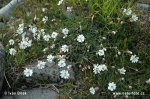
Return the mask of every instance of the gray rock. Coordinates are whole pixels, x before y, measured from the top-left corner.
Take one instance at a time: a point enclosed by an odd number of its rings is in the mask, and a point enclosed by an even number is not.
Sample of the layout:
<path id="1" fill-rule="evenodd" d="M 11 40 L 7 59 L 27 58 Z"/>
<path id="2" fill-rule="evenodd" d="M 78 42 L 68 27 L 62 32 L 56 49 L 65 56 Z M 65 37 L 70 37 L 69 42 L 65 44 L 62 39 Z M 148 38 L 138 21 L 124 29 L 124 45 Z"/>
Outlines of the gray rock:
<path id="1" fill-rule="evenodd" d="M 1 98 L 3 99 L 14 99 L 13 96 L 5 96 L 3 97 Z"/>
<path id="2" fill-rule="evenodd" d="M 45 68 L 41 69 L 38 69 L 37 66 L 38 62 L 36 61 L 37 62 L 33 62 L 25 67 L 33 69 L 33 73 L 34 72 L 31 78 L 34 80 L 42 80 L 46 79 L 53 82 L 59 82 L 61 80 L 60 75 L 60 71 L 65 69 L 66 71 L 67 67 L 60 68 L 59 66 L 54 63 L 51 63 L 47 62 Z M 76 79 L 74 77 L 74 71 L 71 69 L 69 69 L 70 78 L 68 79 L 72 80 Z M 71 63 L 67 62 L 67 65 L 71 65 Z M 44 61 L 46 62 L 46 60 L 41 60 Z"/>
<path id="3" fill-rule="evenodd" d="M 147 9 L 150 7 L 150 5 L 145 3 L 137 3 L 137 6 L 138 8 Z"/>
<path id="4" fill-rule="evenodd" d="M 1 91 L 3 83 L 4 77 L 4 61 L 5 63 L 4 58 L 4 49 L 1 43 L 0 44 L 0 91 Z"/>
<path id="5" fill-rule="evenodd" d="M 51 89 L 46 89 L 38 88 L 40 89 L 36 89 L 28 90 L 26 91 L 26 95 L 18 95 L 14 96 L 14 99 L 57 99 L 58 97 L 58 93 Z"/>
<path id="6" fill-rule="evenodd" d="M 21 92 L 18 93 L 17 91 L 15 96 L 5 96 L 1 99 L 58 99 L 58 93 L 55 91 L 51 89 L 39 88 L 35 88 L 37 89 L 34 89 L 22 91 L 24 94 L 25 95 L 21 94 Z"/>

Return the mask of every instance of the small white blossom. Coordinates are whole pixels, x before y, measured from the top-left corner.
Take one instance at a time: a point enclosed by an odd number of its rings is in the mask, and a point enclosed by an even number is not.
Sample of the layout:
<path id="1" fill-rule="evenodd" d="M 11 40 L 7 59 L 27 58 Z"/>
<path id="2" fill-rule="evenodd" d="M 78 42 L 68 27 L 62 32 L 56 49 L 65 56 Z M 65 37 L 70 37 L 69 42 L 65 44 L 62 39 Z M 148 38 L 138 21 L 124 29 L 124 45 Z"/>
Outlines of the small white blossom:
<path id="1" fill-rule="evenodd" d="M 48 17 L 46 16 L 45 15 L 42 19 L 42 20 L 44 24 L 48 21 Z"/>
<path id="2" fill-rule="evenodd" d="M 61 5 L 63 2 L 63 0 L 60 0 L 57 5 Z"/>
<path id="3" fill-rule="evenodd" d="M 94 66 L 93 70 L 94 74 L 97 74 L 101 72 L 102 71 L 103 71 L 107 70 L 107 66 L 104 64 L 98 65 L 100 64 L 94 64 Z"/>
<path id="4" fill-rule="evenodd" d="M 10 39 L 9 41 L 9 45 L 14 45 L 14 43 L 15 43 L 13 39 Z"/>
<path id="5" fill-rule="evenodd" d="M 85 38 L 84 35 L 80 34 L 82 35 L 80 35 L 77 37 L 77 41 L 81 43 L 84 42 Z"/>
<path id="6" fill-rule="evenodd" d="M 42 12 L 45 12 L 47 9 L 48 8 L 42 8 Z"/>
<path id="7" fill-rule="evenodd" d="M 96 53 L 100 56 L 104 56 L 105 54 L 103 48 L 102 50 L 100 50 Z"/>
<path id="8" fill-rule="evenodd" d="M 121 55 L 121 53 L 122 52 L 118 51 L 118 55 Z"/>
<path id="9" fill-rule="evenodd" d="M 61 73 L 60 74 L 61 78 L 68 79 L 69 79 L 70 75 L 68 71 L 67 70 L 63 70 L 59 72 Z"/>
<path id="10" fill-rule="evenodd" d="M 22 49 L 26 49 L 27 47 L 31 47 L 32 41 L 32 40 L 27 39 L 29 38 L 23 38 L 21 42 L 19 44 L 19 48 Z"/>
<path id="11" fill-rule="evenodd" d="M 67 7 L 67 12 L 72 12 L 72 8 L 74 7 Z"/>
<path id="12" fill-rule="evenodd" d="M 46 62 L 40 61 L 38 61 L 37 67 L 38 69 L 42 69 L 45 68 Z"/>
<path id="13" fill-rule="evenodd" d="M 129 87 L 128 85 L 129 89 L 132 89 L 132 86 L 129 85 Z"/>
<path id="14" fill-rule="evenodd" d="M 65 35 L 68 35 L 69 30 L 67 28 L 63 28 L 65 29 L 62 29 L 62 33 Z"/>
<path id="15" fill-rule="evenodd" d="M 34 40 L 37 34 L 37 27 L 35 26 L 29 25 L 29 29 L 28 29 L 30 33 L 32 33 L 34 38 Z"/>
<path id="16" fill-rule="evenodd" d="M 45 35 L 44 34 L 43 38 L 45 41 L 49 41 L 50 37 L 51 38 L 49 34 Z"/>
<path id="17" fill-rule="evenodd" d="M 74 7 L 67 7 L 67 12 L 72 12 L 72 8 Z"/>
<path id="18" fill-rule="evenodd" d="M 37 32 L 37 27 L 35 26 L 29 25 L 29 32 L 30 32 L 34 34 Z"/>
<path id="19" fill-rule="evenodd" d="M 18 35 L 19 34 L 22 34 L 24 31 L 24 23 L 20 24 L 19 25 L 19 26 L 17 30 Z"/>
<path id="20" fill-rule="evenodd" d="M 94 66 L 93 70 L 94 74 L 96 74 L 100 73 L 101 69 L 100 71 L 100 68 L 98 64 L 94 64 Z"/>
<path id="21" fill-rule="evenodd" d="M 124 67 L 120 69 L 118 69 L 118 70 L 120 74 L 125 74 L 126 70 L 125 71 Z"/>
<path id="22" fill-rule="evenodd" d="M 38 31 L 43 35 L 45 35 L 45 31 L 46 30 L 42 29 Z"/>
<path id="23" fill-rule="evenodd" d="M 140 58 L 135 55 L 133 55 L 130 57 L 130 61 L 133 63 L 137 63 L 139 59 Z"/>
<path id="24" fill-rule="evenodd" d="M 146 83 L 149 84 L 150 84 L 150 77 L 147 81 L 146 79 Z"/>
<path id="25" fill-rule="evenodd" d="M 89 89 L 90 93 L 94 95 L 95 93 L 95 89 L 96 88 L 92 87 Z"/>
<path id="26" fill-rule="evenodd" d="M 55 44 L 53 44 L 49 47 L 53 49 L 55 46 Z"/>
<path id="27" fill-rule="evenodd" d="M 130 19 L 131 22 L 135 22 L 139 19 L 138 18 L 136 15 L 132 15 L 132 17 Z"/>
<path id="28" fill-rule="evenodd" d="M 31 69 L 26 68 L 24 71 L 24 75 L 27 77 L 32 76 L 33 72 L 33 70 Z"/>
<path id="29" fill-rule="evenodd" d="M 112 31 L 112 35 L 113 33 L 114 35 L 118 32 L 116 31 Z"/>
<path id="30" fill-rule="evenodd" d="M 15 55 L 17 51 L 13 48 L 12 48 L 10 49 L 9 50 L 9 54 L 14 56 Z"/>
<path id="31" fill-rule="evenodd" d="M 47 61 L 51 63 L 53 62 L 54 56 L 50 54 L 50 55 L 47 56 Z"/>
<path id="32" fill-rule="evenodd" d="M 53 32 L 51 35 L 51 36 L 54 40 L 58 35 L 58 33 L 57 32 Z"/>
<path id="33" fill-rule="evenodd" d="M 103 40 L 106 40 L 106 37 L 102 37 Z"/>
<path id="34" fill-rule="evenodd" d="M 61 47 L 61 51 L 64 52 L 68 52 L 69 51 L 69 47 L 66 45 L 64 45 Z"/>
<path id="35" fill-rule="evenodd" d="M 104 64 L 100 64 L 102 65 L 98 65 L 101 67 L 101 71 L 103 71 L 107 70 L 107 66 Z"/>
<path id="36" fill-rule="evenodd" d="M 130 15 L 132 14 L 132 11 L 129 7 L 128 9 L 124 9 L 123 12 L 124 13 L 129 16 Z"/>
<path id="37" fill-rule="evenodd" d="M 66 60 L 65 59 L 61 59 L 58 63 L 58 66 L 61 67 L 65 67 L 66 65 Z"/>
<path id="38" fill-rule="evenodd" d="M 67 68 L 69 71 L 72 67 L 72 65 L 68 65 Z"/>
<path id="39" fill-rule="evenodd" d="M 108 84 L 108 90 L 113 91 L 116 89 L 116 84 L 113 82 L 112 82 Z"/>
<path id="40" fill-rule="evenodd" d="M 43 52 L 45 52 L 50 48 L 47 47 L 43 49 Z"/>

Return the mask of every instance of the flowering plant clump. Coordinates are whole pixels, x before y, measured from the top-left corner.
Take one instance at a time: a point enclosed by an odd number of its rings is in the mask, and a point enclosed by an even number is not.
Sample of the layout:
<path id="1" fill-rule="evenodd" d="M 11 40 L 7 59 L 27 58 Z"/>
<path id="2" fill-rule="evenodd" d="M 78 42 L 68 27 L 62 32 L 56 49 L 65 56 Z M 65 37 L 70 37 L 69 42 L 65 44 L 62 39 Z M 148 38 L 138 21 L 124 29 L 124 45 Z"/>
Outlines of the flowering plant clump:
<path id="1" fill-rule="evenodd" d="M 68 96 L 72 97 L 76 96 L 75 93 L 78 92 L 78 95 L 82 97 L 93 97 L 90 99 L 95 99 L 96 94 L 103 95 L 103 92 L 108 95 L 113 95 L 113 92 L 144 90 L 138 87 L 140 83 L 139 81 L 135 81 L 134 77 L 137 75 L 136 80 L 141 78 L 138 74 L 142 73 L 141 68 L 147 61 L 143 61 L 142 57 L 143 54 L 138 52 L 136 48 L 137 39 L 133 37 L 137 32 L 136 24 L 138 24 L 139 19 L 132 8 L 128 8 L 125 6 L 129 3 L 118 0 L 115 0 L 115 4 L 112 0 L 85 0 L 81 1 L 71 0 L 56 0 L 51 1 L 45 1 L 45 7 L 37 9 L 32 9 L 29 16 L 25 15 L 27 18 L 21 17 L 22 21 L 16 26 L 14 26 L 13 31 L 13 35 L 9 36 L 8 40 L 4 43 L 6 44 L 7 62 L 8 66 L 16 66 L 18 70 L 22 70 L 23 76 L 27 77 L 31 77 L 34 72 L 35 71 L 31 69 L 22 67 L 28 62 L 34 59 L 38 59 L 38 63 L 36 67 L 41 70 L 45 68 L 46 62 L 50 63 L 54 63 L 61 69 L 60 73 L 60 77 L 64 82 L 64 87 L 76 89 L 76 92 L 69 92 L 69 89 L 66 93 L 62 92 L 62 96 L 66 97 Z M 75 82 L 70 81 L 70 69 L 73 69 L 75 73 Z M 40 0 L 38 2 L 34 1 L 30 4 L 37 2 L 37 6 L 41 4 Z M 71 62 L 73 65 L 67 65 L 67 62 Z M 41 61 L 44 57 L 45 61 Z M 29 1 L 24 4 L 27 4 L 31 1 Z M 132 85 L 132 88 L 127 87 Z M 68 94 L 65 96 L 63 94 Z"/>

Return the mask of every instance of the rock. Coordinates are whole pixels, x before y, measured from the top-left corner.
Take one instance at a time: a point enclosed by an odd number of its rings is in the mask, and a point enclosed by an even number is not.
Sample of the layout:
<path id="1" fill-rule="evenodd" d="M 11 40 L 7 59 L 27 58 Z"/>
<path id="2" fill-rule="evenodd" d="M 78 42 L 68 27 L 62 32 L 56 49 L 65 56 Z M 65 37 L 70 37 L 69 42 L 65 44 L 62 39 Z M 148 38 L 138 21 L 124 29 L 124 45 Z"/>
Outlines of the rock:
<path id="1" fill-rule="evenodd" d="M 138 8 L 147 9 L 150 7 L 150 5 L 145 3 L 137 3 L 137 6 Z"/>
<path id="2" fill-rule="evenodd" d="M 54 63 L 51 63 L 47 62 L 45 68 L 41 69 L 38 69 L 37 66 L 38 62 L 36 61 L 37 62 L 32 62 L 32 63 L 26 66 L 25 67 L 33 69 L 33 74 L 31 78 L 34 80 L 42 80 L 46 79 L 53 82 L 59 82 L 61 80 L 60 75 L 60 71 L 65 69 L 66 71 L 67 67 L 60 68 L 60 67 L 53 62 Z M 70 80 L 74 80 L 75 79 L 74 76 L 74 72 L 71 68 L 70 70 L 69 68 Z M 67 66 L 72 64 L 68 62 L 67 61 Z M 46 60 L 41 60 L 44 61 L 46 62 Z"/>
<path id="3" fill-rule="evenodd" d="M 20 91 L 18 95 L 17 91 L 15 96 L 5 96 L 1 98 L 4 99 L 58 99 L 58 93 L 55 91 L 51 89 L 39 88 L 34 88 L 36 89 L 26 90 L 22 92 Z M 22 94 L 20 93 L 24 93 L 24 95 Z"/>
<path id="4" fill-rule="evenodd" d="M 57 99 L 58 97 L 58 93 L 51 89 L 45 89 L 39 88 L 37 89 L 27 90 L 26 93 L 26 95 L 18 95 L 14 96 L 14 98 L 12 99 Z"/>
<path id="5" fill-rule="evenodd" d="M 13 96 L 5 96 L 3 97 L 1 98 L 3 99 L 14 99 Z"/>
<path id="6" fill-rule="evenodd" d="M 0 93 L 2 88 L 4 77 L 4 61 L 5 63 L 4 58 L 4 49 L 1 43 L 0 44 Z"/>

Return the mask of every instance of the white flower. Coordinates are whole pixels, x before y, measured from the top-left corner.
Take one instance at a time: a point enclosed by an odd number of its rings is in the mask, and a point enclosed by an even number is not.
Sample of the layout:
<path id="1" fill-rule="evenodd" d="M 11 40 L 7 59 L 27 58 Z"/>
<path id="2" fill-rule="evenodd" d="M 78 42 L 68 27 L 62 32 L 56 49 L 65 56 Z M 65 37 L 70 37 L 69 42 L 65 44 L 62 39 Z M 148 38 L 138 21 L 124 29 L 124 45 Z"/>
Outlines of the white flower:
<path id="1" fill-rule="evenodd" d="M 58 63 L 58 66 L 61 67 L 65 67 L 66 65 L 66 60 L 65 59 L 61 59 Z"/>
<path id="2" fill-rule="evenodd" d="M 48 17 L 46 16 L 45 15 L 42 19 L 42 20 L 44 24 L 48 21 Z"/>
<path id="3" fill-rule="evenodd" d="M 18 35 L 19 34 L 22 34 L 24 31 L 24 23 L 20 24 L 19 25 L 19 26 L 17 30 Z"/>
<path id="4" fill-rule="evenodd" d="M 120 69 L 118 69 L 118 70 L 120 74 L 125 74 L 126 70 L 125 71 L 124 67 Z"/>
<path id="5" fill-rule="evenodd" d="M 47 9 L 48 8 L 42 8 L 42 12 L 45 12 Z"/>
<path id="6" fill-rule="evenodd" d="M 50 37 L 51 38 L 49 34 L 45 35 L 44 34 L 43 38 L 45 41 L 49 41 Z"/>
<path id="7" fill-rule="evenodd" d="M 57 36 L 59 34 L 57 32 L 53 32 L 51 35 L 51 36 L 54 40 Z"/>
<path id="8" fill-rule="evenodd" d="M 61 5 L 63 2 L 63 0 L 60 0 L 57 5 Z"/>
<path id="9" fill-rule="evenodd" d="M 108 84 L 108 90 L 113 91 L 116 89 L 116 84 L 113 82 L 112 82 Z"/>
<path id="10" fill-rule="evenodd" d="M 67 7 L 67 12 L 72 12 L 72 8 L 74 7 Z"/>
<path id="11" fill-rule="evenodd" d="M 28 38 L 23 38 L 21 42 L 19 44 L 19 48 L 22 49 L 26 49 L 27 47 L 31 47 L 32 41 L 33 40 L 28 40 Z"/>
<path id="12" fill-rule="evenodd" d="M 40 61 L 38 61 L 37 67 L 38 69 L 42 69 L 45 68 L 46 62 Z"/>
<path id="13" fill-rule="evenodd" d="M 55 46 L 55 44 L 53 44 L 49 47 L 53 49 Z"/>
<path id="14" fill-rule="evenodd" d="M 51 54 L 47 56 L 47 61 L 51 63 L 53 62 L 54 56 L 52 56 Z"/>
<path id="15" fill-rule="evenodd" d="M 94 95 L 95 93 L 95 88 L 92 87 L 89 89 L 90 93 Z"/>
<path id="16" fill-rule="evenodd" d="M 82 34 L 77 37 L 77 41 L 81 43 L 84 42 L 85 38 Z"/>
<path id="17" fill-rule="evenodd" d="M 61 73 L 60 74 L 61 78 L 68 79 L 69 79 L 70 75 L 68 71 L 67 70 L 63 70 L 59 72 Z"/>
<path id="18" fill-rule="evenodd" d="M 62 29 L 62 33 L 65 35 L 67 35 L 69 31 L 67 28 L 63 28 L 65 29 Z"/>
<path id="19" fill-rule="evenodd" d="M 147 81 L 146 79 L 146 83 L 149 84 L 150 84 L 150 77 Z"/>
<path id="20" fill-rule="evenodd" d="M 26 44 L 27 46 L 27 42 L 23 41 L 21 41 L 20 45 L 19 43 L 19 48 L 22 49 L 26 49 L 27 48 Z"/>
<path id="21" fill-rule="evenodd" d="M 102 71 L 103 71 L 107 70 L 107 66 L 104 64 L 98 65 L 100 64 L 94 64 L 94 66 L 93 70 L 94 74 L 97 74 L 101 72 Z"/>
<path id="22" fill-rule="evenodd" d="M 98 64 L 94 64 L 93 72 L 96 74 L 100 73 L 101 69 L 100 71 L 100 68 Z"/>
<path id="23" fill-rule="evenodd" d="M 33 72 L 33 70 L 31 69 L 26 68 L 24 71 L 24 75 L 27 77 L 32 76 Z"/>
<path id="24" fill-rule="evenodd" d="M 132 17 L 130 19 L 131 22 L 135 22 L 139 19 L 138 18 L 136 15 L 132 15 Z"/>
<path id="25" fill-rule="evenodd" d="M 103 48 L 102 50 L 100 50 L 96 53 L 100 56 L 104 56 L 104 53 L 105 55 Z"/>
<path id="26" fill-rule="evenodd" d="M 16 54 L 16 50 L 13 48 L 9 49 L 9 51 L 10 55 L 14 55 L 13 56 Z"/>
<path id="27" fill-rule="evenodd" d="M 47 47 L 43 49 L 43 52 L 45 52 L 50 48 Z"/>
<path id="28" fill-rule="evenodd" d="M 104 64 L 100 64 L 102 65 L 99 65 L 101 69 L 101 71 L 103 71 L 107 70 L 107 66 Z"/>
<path id="29" fill-rule="evenodd" d="M 14 45 L 14 40 L 12 39 L 9 40 L 9 45 Z"/>
<path id="30" fill-rule="evenodd" d="M 137 63 L 139 59 L 140 58 L 135 55 L 133 55 L 130 57 L 130 61 L 133 63 Z"/>
<path id="31" fill-rule="evenodd" d="M 130 15 L 132 14 L 132 11 L 129 7 L 128 9 L 124 9 L 123 12 L 124 13 L 129 16 Z"/>
<path id="32" fill-rule="evenodd" d="M 38 31 L 43 35 L 45 35 L 45 33 L 44 29 L 42 29 Z"/>
<path id="33" fill-rule="evenodd" d="M 35 26 L 29 25 L 29 30 L 28 28 L 29 32 L 31 32 L 33 34 L 34 40 L 36 35 L 37 35 L 36 31 L 37 33 L 37 27 Z"/>
<path id="34" fill-rule="evenodd" d="M 37 32 L 37 27 L 35 26 L 29 25 L 29 32 L 30 32 L 34 34 Z"/>
<path id="35" fill-rule="evenodd" d="M 70 50 L 67 48 L 70 48 L 66 45 L 64 45 L 61 47 L 61 51 L 64 52 L 68 52 Z"/>
<path id="36" fill-rule="evenodd" d="M 112 35 L 113 33 L 114 35 L 118 32 L 116 31 L 112 31 Z"/>
<path id="37" fill-rule="evenodd" d="M 63 38 L 66 38 L 68 34 L 69 30 L 67 28 L 63 28 L 65 29 L 62 29 L 62 34 L 63 32 L 64 36 Z"/>

